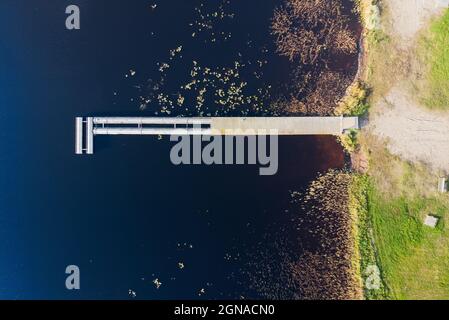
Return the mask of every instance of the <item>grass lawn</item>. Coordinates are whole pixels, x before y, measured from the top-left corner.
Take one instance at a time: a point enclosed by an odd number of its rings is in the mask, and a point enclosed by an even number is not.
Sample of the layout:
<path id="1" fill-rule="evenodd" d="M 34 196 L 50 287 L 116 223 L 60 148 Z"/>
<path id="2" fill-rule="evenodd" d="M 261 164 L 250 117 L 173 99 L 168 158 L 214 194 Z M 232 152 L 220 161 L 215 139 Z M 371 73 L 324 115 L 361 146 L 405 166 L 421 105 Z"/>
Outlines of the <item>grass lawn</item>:
<path id="1" fill-rule="evenodd" d="M 432 22 L 429 30 L 422 38 L 419 44 L 422 59 L 425 66 L 424 79 L 424 83 L 419 86 L 420 96 L 423 103 L 430 108 L 439 109 L 444 109 L 449 110 L 449 22 L 449 10 L 446 10 L 443 16 Z"/>
<path id="2" fill-rule="evenodd" d="M 384 287 L 378 290 L 366 290 L 365 295 L 369 299 L 449 299 L 449 195 L 437 193 L 438 174 L 429 172 L 424 165 L 413 165 L 389 154 L 381 142 L 370 136 L 363 136 L 359 139 L 365 147 L 369 148 L 370 160 L 369 178 L 365 178 L 365 183 L 359 185 L 364 192 L 356 197 L 360 200 L 359 216 L 367 218 L 365 223 L 359 223 L 360 243 L 362 262 L 362 274 L 367 265 L 376 264 L 380 269 Z M 423 222 L 427 213 L 440 217 L 439 223 L 435 229 L 425 226 Z"/>
<path id="3" fill-rule="evenodd" d="M 449 208 L 436 199 L 417 198 L 413 199 L 398 198 L 394 199 L 386 199 L 372 187 L 369 193 L 369 208 L 373 224 L 374 236 L 383 278 L 387 286 L 388 297 L 395 299 L 449 299 L 449 232 L 446 227 Z M 423 225 L 425 213 L 432 213 L 443 218 L 435 230 Z"/>

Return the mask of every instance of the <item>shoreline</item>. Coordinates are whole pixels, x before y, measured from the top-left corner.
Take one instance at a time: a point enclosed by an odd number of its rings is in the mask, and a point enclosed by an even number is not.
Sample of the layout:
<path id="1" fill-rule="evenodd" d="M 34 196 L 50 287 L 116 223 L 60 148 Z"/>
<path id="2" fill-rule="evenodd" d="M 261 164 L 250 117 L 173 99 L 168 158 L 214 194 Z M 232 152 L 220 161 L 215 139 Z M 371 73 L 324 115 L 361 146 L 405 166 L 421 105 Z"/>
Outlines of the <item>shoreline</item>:
<path id="1" fill-rule="evenodd" d="M 434 247 L 434 237 L 431 232 L 423 227 L 422 221 L 428 207 L 438 213 L 439 219 L 447 222 L 449 211 L 449 199 L 435 192 L 438 172 L 431 163 L 423 163 L 417 158 L 391 151 L 391 146 L 373 133 L 373 117 L 388 117 L 387 108 L 379 109 L 379 104 L 387 95 L 389 91 L 398 92 L 397 85 L 403 81 L 403 75 L 395 72 L 398 61 L 406 65 L 413 56 L 415 48 L 409 48 L 405 57 L 400 55 L 404 49 L 397 49 L 405 39 L 403 35 L 420 36 L 420 30 L 427 25 L 422 19 L 422 15 L 411 18 L 409 29 L 402 31 L 395 31 L 393 27 L 408 22 L 402 18 L 399 22 L 386 21 L 392 24 L 392 30 L 385 30 L 385 19 L 392 20 L 390 9 L 380 10 L 379 30 L 369 29 L 366 22 L 375 18 L 364 16 L 373 2 L 369 0 L 358 0 L 361 11 L 364 30 L 362 42 L 363 50 L 360 56 L 360 68 L 358 72 L 358 80 L 366 82 L 371 91 L 367 99 L 370 106 L 364 119 L 364 126 L 355 136 L 354 140 L 356 147 L 352 150 L 348 150 L 352 157 L 362 156 L 369 165 L 365 171 L 351 165 L 353 180 L 348 191 L 351 199 L 349 205 L 351 213 L 354 218 L 354 234 L 356 255 L 354 263 L 359 269 L 359 277 L 365 299 L 406 299 L 410 297 L 421 299 L 438 296 L 447 297 L 447 287 L 443 284 L 435 282 L 439 275 L 447 273 L 442 260 L 448 254 L 444 250 L 449 237 L 443 225 L 439 227 L 440 236 L 439 247 Z M 415 105 L 414 101 L 408 100 L 401 103 L 405 108 L 398 114 L 399 120 L 413 117 L 414 111 L 407 104 Z M 410 231 L 419 243 L 427 243 L 429 249 L 414 252 L 416 244 L 409 240 Z M 382 58 L 386 51 L 385 46 L 395 47 L 394 54 L 399 56 L 385 62 Z M 434 112 L 423 107 L 420 114 L 424 117 Z M 424 278 L 435 285 L 427 289 Z M 428 12 L 426 22 L 438 9 Z M 388 6 L 390 1 L 385 0 L 380 3 Z M 405 280 L 411 283 L 405 287 L 402 285 Z M 378 73 L 384 67 L 387 74 Z M 396 9 L 400 8 L 400 4 L 395 3 Z M 403 148 L 411 148 L 407 143 Z M 397 135 L 397 130 L 390 134 Z M 398 258 L 403 264 L 398 264 Z M 399 90 L 406 90 L 400 86 Z"/>

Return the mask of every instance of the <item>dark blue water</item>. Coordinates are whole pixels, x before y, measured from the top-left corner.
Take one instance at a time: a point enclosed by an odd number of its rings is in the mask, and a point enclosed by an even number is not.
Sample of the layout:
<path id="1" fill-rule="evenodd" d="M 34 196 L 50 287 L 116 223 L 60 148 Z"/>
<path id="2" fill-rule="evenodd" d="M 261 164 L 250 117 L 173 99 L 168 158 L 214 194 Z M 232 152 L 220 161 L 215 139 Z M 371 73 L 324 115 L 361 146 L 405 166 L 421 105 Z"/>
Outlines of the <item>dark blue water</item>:
<path id="1" fill-rule="evenodd" d="M 286 137 L 281 139 L 279 173 L 271 177 L 260 177 L 256 166 L 209 167 L 205 166 L 175 167 L 170 163 L 169 154 L 171 145 L 167 140 L 145 137 L 96 137 L 96 153 L 93 157 L 74 156 L 74 117 L 89 115 L 152 115 L 159 110 L 150 107 L 139 112 L 139 95 L 148 93 L 135 87 L 158 75 L 156 63 L 166 59 L 168 50 L 182 44 L 188 49 L 191 32 L 188 25 L 195 13 L 190 1 L 154 1 L 164 14 L 158 16 L 151 10 L 149 1 L 64 0 L 1 0 L 0 6 L 0 298 L 104 299 L 131 298 L 128 291 L 133 289 L 141 299 L 220 298 L 258 297 L 257 292 L 252 292 L 241 274 L 254 252 L 270 245 L 264 243 L 267 234 L 275 234 L 290 221 L 284 211 L 290 204 L 290 190 L 302 190 L 320 171 L 343 166 L 343 152 L 333 137 Z M 229 22 L 228 27 L 245 42 L 250 38 L 271 48 L 268 33 L 269 17 L 277 1 L 254 1 L 241 2 L 233 8 L 240 25 Z M 184 54 L 187 61 L 198 54 L 206 65 L 233 62 L 232 44 L 221 55 L 205 44 L 203 48 L 196 46 Z M 65 30 L 65 7 L 75 3 L 81 7 L 81 31 Z M 81 272 L 81 291 L 65 290 L 65 267 L 72 264 L 79 265 Z M 249 91 L 268 85 L 268 78 L 278 84 L 286 64 L 279 59 L 273 67 L 267 66 L 265 77 Z M 199 115 L 194 108 L 173 113 Z M 124 77 L 131 69 L 138 71 L 132 80 Z M 153 283 L 154 278 L 163 283 L 158 290 Z M 178 85 L 173 75 L 168 88 Z M 180 261 L 186 266 L 179 269 Z"/>

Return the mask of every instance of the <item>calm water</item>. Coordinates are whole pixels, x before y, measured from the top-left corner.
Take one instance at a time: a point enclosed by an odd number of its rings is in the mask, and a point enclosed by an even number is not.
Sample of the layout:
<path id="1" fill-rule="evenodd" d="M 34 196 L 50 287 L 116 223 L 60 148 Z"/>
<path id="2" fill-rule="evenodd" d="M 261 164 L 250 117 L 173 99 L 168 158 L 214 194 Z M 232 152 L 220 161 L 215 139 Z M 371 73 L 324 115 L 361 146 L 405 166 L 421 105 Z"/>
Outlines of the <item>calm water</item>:
<path id="1" fill-rule="evenodd" d="M 209 65 L 230 64 L 235 58 L 235 42 L 253 40 L 256 45 L 242 52 L 244 58 L 259 59 L 260 43 L 267 43 L 264 59 L 275 62 L 266 66 L 263 77 L 251 90 L 266 86 L 268 82 L 281 83 L 289 64 L 274 56 L 268 34 L 269 17 L 278 0 L 231 2 L 231 11 L 237 15 L 226 27 L 236 37 L 226 50 L 210 48 L 207 43 L 189 48 L 192 31 L 188 25 L 196 14 L 193 8 L 201 1 L 155 1 L 159 7 L 153 12 L 147 0 L 124 1 L 1 0 L 0 8 L 0 298 L 130 298 L 130 288 L 142 299 L 259 297 L 256 292 L 251 292 L 241 274 L 253 252 L 270 246 L 264 242 L 289 222 L 285 211 L 290 205 L 290 190 L 302 190 L 319 172 L 344 166 L 344 155 L 336 140 L 330 137 L 286 137 L 281 139 L 279 173 L 272 177 L 259 177 L 257 167 L 247 166 L 208 167 L 204 166 L 174 167 L 169 160 L 170 142 L 147 137 L 102 137 L 96 139 L 96 154 L 92 157 L 74 156 L 74 117 L 82 115 L 152 115 L 161 113 L 152 103 L 143 111 L 139 111 L 139 96 L 149 94 L 141 87 L 159 76 L 157 62 L 166 60 L 168 50 L 184 44 L 183 60 L 177 62 L 180 69 L 195 58 Z M 81 7 L 81 31 L 70 32 L 65 29 L 65 7 L 75 2 Z M 81 268 L 81 291 L 65 290 L 65 267 L 72 263 Z M 166 86 L 170 90 L 179 84 L 173 73 Z M 175 110 L 174 113 L 198 115 L 197 109 Z M 138 71 L 132 79 L 125 77 L 129 70 Z M 158 290 L 152 281 L 157 278 L 163 283 Z M 181 78 L 188 69 L 174 72 Z M 184 263 L 185 269 L 178 268 L 179 262 Z"/>

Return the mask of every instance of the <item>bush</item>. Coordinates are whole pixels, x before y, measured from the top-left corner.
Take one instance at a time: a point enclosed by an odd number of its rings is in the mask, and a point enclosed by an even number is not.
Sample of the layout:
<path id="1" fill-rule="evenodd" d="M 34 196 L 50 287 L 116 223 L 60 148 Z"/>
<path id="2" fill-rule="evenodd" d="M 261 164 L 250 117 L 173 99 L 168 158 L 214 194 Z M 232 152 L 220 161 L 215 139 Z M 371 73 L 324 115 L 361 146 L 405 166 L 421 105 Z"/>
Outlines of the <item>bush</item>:
<path id="1" fill-rule="evenodd" d="M 351 153 L 357 150 L 358 146 L 358 131 L 356 130 L 351 130 L 345 134 L 341 135 L 339 139 L 341 144 L 348 153 Z"/>
<path id="2" fill-rule="evenodd" d="M 366 102 L 368 92 L 365 84 L 360 81 L 356 81 L 348 88 L 344 97 L 339 103 L 335 111 L 336 115 L 346 115 L 359 116 L 364 114 L 370 106 Z"/>

